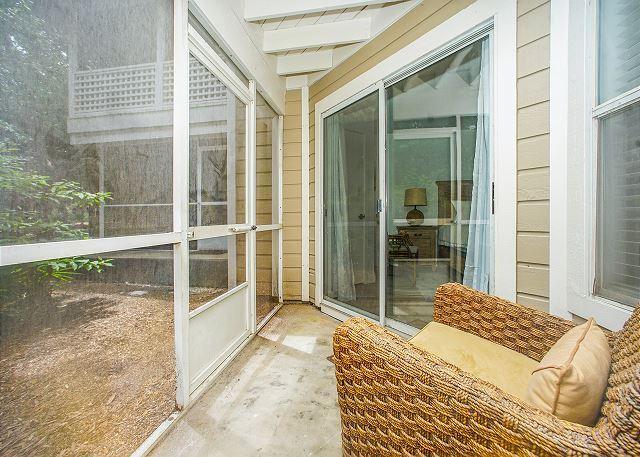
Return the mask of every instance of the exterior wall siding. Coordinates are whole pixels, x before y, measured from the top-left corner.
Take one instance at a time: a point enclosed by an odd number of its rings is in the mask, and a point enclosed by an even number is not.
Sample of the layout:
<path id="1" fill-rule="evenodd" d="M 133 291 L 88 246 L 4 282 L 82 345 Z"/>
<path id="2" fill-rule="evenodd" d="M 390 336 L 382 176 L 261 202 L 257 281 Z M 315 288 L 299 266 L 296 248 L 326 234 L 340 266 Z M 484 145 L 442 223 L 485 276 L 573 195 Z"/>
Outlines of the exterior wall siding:
<path id="1" fill-rule="evenodd" d="M 302 191 L 301 148 L 301 90 L 295 90 L 286 92 L 285 101 L 283 144 L 283 223 L 283 300 L 288 301 L 301 301 L 302 261 L 302 253 L 301 199 Z"/>
<path id="2" fill-rule="evenodd" d="M 517 267 L 516 278 L 517 302 L 545 311 L 549 309 L 549 107 L 549 64 L 550 0 L 518 0 L 517 37 L 517 151 Z"/>

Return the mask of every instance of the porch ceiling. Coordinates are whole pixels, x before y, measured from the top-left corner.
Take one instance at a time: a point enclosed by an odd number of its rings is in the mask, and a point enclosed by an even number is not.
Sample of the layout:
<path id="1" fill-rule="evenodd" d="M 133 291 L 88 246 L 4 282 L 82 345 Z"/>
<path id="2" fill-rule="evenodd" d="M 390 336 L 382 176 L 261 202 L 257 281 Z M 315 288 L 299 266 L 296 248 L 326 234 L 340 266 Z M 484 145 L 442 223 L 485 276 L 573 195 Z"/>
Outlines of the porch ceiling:
<path id="1" fill-rule="evenodd" d="M 277 71 L 279 75 L 300 77 L 309 84 L 318 79 L 328 71 L 349 57 L 358 49 L 418 4 L 420 0 L 403 0 L 392 2 L 377 0 L 274 0 L 267 2 L 263 0 L 245 0 L 245 21 L 260 25 L 263 33 L 263 52 L 277 55 Z"/>

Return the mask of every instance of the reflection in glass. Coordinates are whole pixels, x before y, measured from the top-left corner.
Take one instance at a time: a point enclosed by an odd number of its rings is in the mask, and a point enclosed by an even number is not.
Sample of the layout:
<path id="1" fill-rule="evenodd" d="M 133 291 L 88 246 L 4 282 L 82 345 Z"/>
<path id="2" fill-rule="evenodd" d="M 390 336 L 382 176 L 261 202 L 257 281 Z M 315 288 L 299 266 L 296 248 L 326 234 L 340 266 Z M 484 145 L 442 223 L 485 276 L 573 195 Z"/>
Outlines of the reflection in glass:
<path id="1" fill-rule="evenodd" d="M 195 57 L 190 57 L 190 85 L 189 190 L 190 226 L 240 224 L 245 222 L 245 202 L 246 194 L 245 175 L 246 162 L 245 157 L 246 105 L 241 101 Z"/>
<path id="2" fill-rule="evenodd" d="M 278 211 L 278 155 L 278 116 L 261 95 L 257 93 L 256 110 L 256 220 L 258 225 L 277 223 Z"/>
<path id="3" fill-rule="evenodd" d="M 638 0 L 605 0 L 597 2 L 598 14 L 598 55 L 596 60 L 598 65 L 598 102 L 602 103 L 635 88 L 640 85 L 640 66 L 638 62 L 640 58 L 640 48 L 638 34 Z"/>
<path id="4" fill-rule="evenodd" d="M 371 316 L 379 315 L 378 215 L 376 210 L 378 169 L 378 93 L 373 93 L 324 119 L 324 222 L 323 226 L 324 268 L 323 280 L 325 297 L 337 303 L 357 310 Z"/>
<path id="5" fill-rule="evenodd" d="M 278 262 L 279 258 L 278 245 L 278 231 L 261 231 L 256 234 L 256 323 L 259 325 L 270 312 L 277 306 L 279 301 L 278 280 Z"/>
<path id="6" fill-rule="evenodd" d="M 420 329 L 433 318 L 433 295 L 439 285 L 452 281 L 463 283 L 479 290 L 489 291 L 489 249 L 490 183 L 488 101 L 489 91 L 488 39 L 484 38 L 386 88 L 387 108 L 387 251 L 386 316 Z"/>
<path id="7" fill-rule="evenodd" d="M 0 13 L 0 28 L 5 39 L 0 49 L 0 68 L 2 90 L 0 96 L 0 213 L 3 223 L 0 229 L 0 244 L 11 244 L 144 234 L 171 231 L 172 147 L 172 3 L 168 0 L 116 0 L 112 1 L 29 0 L 3 3 Z"/>
<path id="8" fill-rule="evenodd" d="M 171 245 L 116 252 L 0 267 L 0 351 L 2 362 L 0 373 L 0 455 L 130 455 L 174 410 L 176 385 L 173 314 L 173 253 Z"/>
<path id="9" fill-rule="evenodd" d="M 640 135 L 637 128 L 640 123 L 640 103 L 635 103 L 600 120 L 599 143 L 598 221 L 597 234 L 595 294 L 634 307 L 638 306 L 640 299 Z"/>
<path id="10" fill-rule="evenodd" d="M 191 312 L 237 286 L 246 282 L 246 236 L 243 232 L 239 234 L 190 242 L 189 259 L 189 308 Z"/>

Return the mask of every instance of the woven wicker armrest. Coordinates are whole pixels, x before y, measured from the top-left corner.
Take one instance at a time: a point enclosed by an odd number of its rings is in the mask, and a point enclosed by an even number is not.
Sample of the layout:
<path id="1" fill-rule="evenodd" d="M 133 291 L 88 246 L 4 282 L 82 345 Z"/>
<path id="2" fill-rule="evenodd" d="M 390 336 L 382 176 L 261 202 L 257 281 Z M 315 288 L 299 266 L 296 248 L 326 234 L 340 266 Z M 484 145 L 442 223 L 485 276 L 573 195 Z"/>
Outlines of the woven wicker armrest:
<path id="1" fill-rule="evenodd" d="M 592 428 L 565 422 L 532 407 L 495 387 L 416 347 L 384 329 L 361 318 L 354 318 L 339 326 L 334 334 L 334 359 L 336 367 L 337 386 L 342 422 L 343 451 L 345 455 L 394 456 L 455 455 L 598 455 L 598 449 L 592 437 Z"/>
<path id="2" fill-rule="evenodd" d="M 434 320 L 484 338 L 521 353 L 539 362 L 558 339 L 574 326 L 572 322 L 493 296 L 483 293 L 456 283 L 447 283 L 437 289 L 434 300 Z"/>

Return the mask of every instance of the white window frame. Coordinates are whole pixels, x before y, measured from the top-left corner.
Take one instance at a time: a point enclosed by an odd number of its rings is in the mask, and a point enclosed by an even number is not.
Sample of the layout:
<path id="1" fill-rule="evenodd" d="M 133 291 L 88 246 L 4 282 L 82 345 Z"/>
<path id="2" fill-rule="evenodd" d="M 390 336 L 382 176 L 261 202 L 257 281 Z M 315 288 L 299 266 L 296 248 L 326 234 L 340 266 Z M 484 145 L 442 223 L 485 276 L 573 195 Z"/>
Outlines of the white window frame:
<path id="1" fill-rule="evenodd" d="M 495 221 L 493 235 L 496 241 L 492 254 L 493 293 L 509 300 L 515 300 L 516 296 L 516 68 L 516 3 L 511 0 L 478 0 L 466 8 L 318 102 L 315 107 L 316 144 L 315 215 L 321 215 L 323 202 L 323 118 L 371 92 L 383 89 L 383 81 L 415 62 L 417 57 L 428 56 L 462 39 L 466 35 L 492 23 L 492 110 L 491 114 L 495 193 Z M 315 301 L 326 312 L 339 319 L 346 319 L 353 311 L 328 302 L 323 298 L 323 236 L 322 217 L 316 220 L 315 251 L 316 296 Z M 380 150 L 384 150 L 385 132 L 384 100 L 380 97 Z M 380 173 L 381 179 L 380 188 L 385 189 L 384 174 Z M 399 330 L 408 333 L 411 329 L 403 325 Z M 384 313 L 380 312 L 380 323 L 385 324 Z M 384 204 L 380 220 L 386 220 Z M 385 159 L 383 154 L 380 158 L 381 164 Z"/>
<path id="2" fill-rule="evenodd" d="M 597 0 L 567 0 L 551 2 L 550 82 L 550 313 L 569 319 L 575 316 L 583 318 L 594 317 L 600 326 L 618 331 L 631 314 L 631 307 L 594 295 L 593 287 L 596 273 L 597 159 L 597 117 L 639 99 L 637 88 L 598 106 L 597 93 Z"/>

